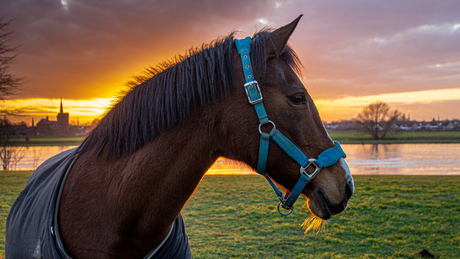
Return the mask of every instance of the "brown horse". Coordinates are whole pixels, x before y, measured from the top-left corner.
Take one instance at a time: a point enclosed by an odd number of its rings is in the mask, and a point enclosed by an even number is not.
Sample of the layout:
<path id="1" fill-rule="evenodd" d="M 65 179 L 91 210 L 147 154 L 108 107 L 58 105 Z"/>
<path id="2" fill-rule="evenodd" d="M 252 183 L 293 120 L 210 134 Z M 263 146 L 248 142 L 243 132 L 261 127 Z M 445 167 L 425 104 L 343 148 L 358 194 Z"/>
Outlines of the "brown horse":
<path id="1" fill-rule="evenodd" d="M 52 228 L 52 235 L 60 237 L 58 247 L 74 258 L 142 258 L 159 246 L 170 235 L 185 204 L 197 187 L 209 167 L 221 156 L 243 162 L 253 168 L 257 167 L 260 134 L 258 130 L 259 122 L 253 107 L 249 102 L 243 86 L 245 82 L 242 65 L 232 35 L 198 49 L 192 49 L 187 55 L 148 71 L 152 78 L 141 77 L 138 84 L 116 103 L 76 151 L 58 199 L 55 220 L 56 228 Z M 264 30 L 255 34 L 251 41 L 251 59 L 255 78 L 259 83 L 267 113 L 278 129 L 288 138 L 308 157 L 316 157 L 325 150 L 335 146 L 324 128 L 316 107 L 297 75 L 300 64 L 296 54 L 287 42 L 301 17 L 291 23 L 275 30 Z M 325 220 L 343 211 L 354 189 L 352 177 L 345 162 L 342 158 L 337 163 L 323 169 L 301 192 L 307 197 L 310 212 Z M 299 165 L 278 146 L 271 144 L 265 172 L 269 177 L 290 191 L 299 179 Z M 13 257 L 13 243 L 14 229 L 7 226 L 6 254 Z M 34 252 L 44 248 L 36 245 Z M 191 255 L 187 252 L 178 257 L 185 257 Z M 12 214 L 9 224 L 14 221 Z"/>

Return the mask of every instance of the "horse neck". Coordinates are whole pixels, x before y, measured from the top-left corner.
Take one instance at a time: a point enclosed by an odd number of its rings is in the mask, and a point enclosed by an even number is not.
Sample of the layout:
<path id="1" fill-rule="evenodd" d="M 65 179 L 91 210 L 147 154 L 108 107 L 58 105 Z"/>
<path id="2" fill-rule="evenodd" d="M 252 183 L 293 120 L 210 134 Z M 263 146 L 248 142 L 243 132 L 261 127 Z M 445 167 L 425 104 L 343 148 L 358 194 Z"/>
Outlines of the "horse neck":
<path id="1" fill-rule="evenodd" d="M 158 218 L 165 219 L 170 223 L 175 219 L 199 183 L 207 169 L 213 164 L 218 157 L 209 144 L 209 135 L 195 120 L 195 123 L 185 123 L 181 126 L 171 131 L 165 132 L 159 135 L 153 142 L 149 143 L 130 158 L 123 171 L 124 179 L 120 179 L 123 187 L 120 190 L 119 197 L 126 197 L 133 202 L 137 202 L 140 199 L 144 200 L 138 204 L 145 210 L 147 204 L 151 207 L 145 211 L 150 215 L 158 215 Z M 145 194 L 132 194 L 132 188 L 144 189 Z"/>
<path id="2" fill-rule="evenodd" d="M 64 242 L 72 251 L 72 243 L 88 242 L 88 246 L 93 246 L 100 250 L 106 244 L 108 249 L 102 249 L 104 253 L 112 253 L 123 254 L 123 251 L 110 251 L 122 247 L 132 248 L 137 247 L 140 254 L 149 251 L 159 244 L 166 235 L 173 222 L 199 183 L 204 174 L 218 157 L 213 140 L 218 139 L 213 135 L 215 131 L 203 118 L 210 117 L 201 113 L 197 113 L 173 129 L 163 132 L 132 155 L 107 163 L 103 156 L 96 162 L 91 151 L 84 153 L 76 162 L 71 172 L 64 188 L 60 209 L 60 223 Z M 83 233 L 86 226 L 89 233 L 103 233 L 107 240 L 88 240 L 88 233 Z M 102 242 L 105 244 L 91 245 L 92 242 Z M 82 211 L 80 207 L 90 208 Z M 100 229 L 89 229 L 95 227 Z"/>

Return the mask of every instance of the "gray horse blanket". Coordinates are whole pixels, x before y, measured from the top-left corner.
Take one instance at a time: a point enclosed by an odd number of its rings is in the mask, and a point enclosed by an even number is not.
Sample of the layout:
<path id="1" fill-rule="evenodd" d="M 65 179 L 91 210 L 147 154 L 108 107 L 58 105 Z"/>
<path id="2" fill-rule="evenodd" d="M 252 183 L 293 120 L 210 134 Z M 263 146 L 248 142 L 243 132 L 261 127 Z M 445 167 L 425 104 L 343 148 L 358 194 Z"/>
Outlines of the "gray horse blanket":
<path id="1" fill-rule="evenodd" d="M 78 156 L 76 149 L 72 149 L 61 153 L 49 159 L 39 166 L 31 176 L 22 192 L 12 206 L 8 215 L 6 223 L 5 256 L 6 259 L 24 258 L 48 258 L 53 259 L 64 258 L 72 259 L 65 251 L 63 244 L 59 235 L 58 222 L 58 211 L 60 198 L 67 175 Z M 167 237 L 160 246 L 148 254 L 145 258 L 192 258 L 188 238 L 182 216 L 180 214 L 175 221 Z"/>

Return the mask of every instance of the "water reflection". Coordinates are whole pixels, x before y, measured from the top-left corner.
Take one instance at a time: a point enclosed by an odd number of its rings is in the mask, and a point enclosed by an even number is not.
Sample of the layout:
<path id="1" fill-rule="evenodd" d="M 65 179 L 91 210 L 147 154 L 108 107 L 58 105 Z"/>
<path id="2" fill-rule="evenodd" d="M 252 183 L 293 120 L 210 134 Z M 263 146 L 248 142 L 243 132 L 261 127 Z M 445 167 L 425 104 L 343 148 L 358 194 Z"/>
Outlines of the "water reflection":
<path id="1" fill-rule="evenodd" d="M 10 169 L 15 170 L 33 170 L 39 165 L 49 158 L 59 153 L 77 146 L 28 146 L 26 147 L 13 147 L 16 151 L 17 156 L 23 156 L 15 165 L 13 161 L 10 164 Z"/>
<path id="2" fill-rule="evenodd" d="M 348 145 L 345 144 L 341 146 L 347 154 L 346 160 L 351 170 L 352 174 L 378 174 L 433 175 L 460 175 L 460 144 L 386 144 L 374 145 L 370 144 L 360 145 Z M 24 157 L 16 164 L 16 170 L 31 170 L 35 169 L 34 163 L 39 164 L 54 155 L 75 146 L 33 146 L 29 147 L 18 147 L 24 151 Z M 208 174 L 251 174 L 255 173 L 245 165 L 231 160 L 220 159 L 209 169 Z"/>
<path id="3" fill-rule="evenodd" d="M 379 144 L 349 145 L 345 144 L 341 146 L 347 154 L 346 160 L 352 173 L 356 175 L 361 174 L 384 174 L 389 175 L 393 174 L 404 175 L 460 175 L 460 144 Z M 208 173 L 215 174 L 230 174 L 241 173 L 246 174 L 253 173 L 253 171 L 227 160 L 218 160 L 211 168 Z"/>
<path id="4" fill-rule="evenodd" d="M 347 161 L 353 174 L 393 174 L 416 175 L 435 175 L 439 174 L 446 175 L 460 175 L 460 144 L 388 144 L 370 145 L 343 145 L 343 149 L 347 154 Z"/>

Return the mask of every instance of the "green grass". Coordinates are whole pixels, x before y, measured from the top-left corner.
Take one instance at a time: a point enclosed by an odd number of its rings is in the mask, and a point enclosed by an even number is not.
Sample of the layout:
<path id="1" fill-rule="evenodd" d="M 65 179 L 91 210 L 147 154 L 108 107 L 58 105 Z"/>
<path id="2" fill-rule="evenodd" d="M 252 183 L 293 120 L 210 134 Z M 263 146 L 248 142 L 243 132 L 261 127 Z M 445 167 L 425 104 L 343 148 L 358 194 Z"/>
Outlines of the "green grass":
<path id="1" fill-rule="evenodd" d="M 66 137 L 62 138 L 31 138 L 30 137 L 29 142 L 35 142 L 80 142 L 82 141 L 82 137 Z M 24 139 L 18 139 L 15 141 L 20 142 L 26 142 L 26 140 Z"/>
<path id="2" fill-rule="evenodd" d="M 419 258 L 416 254 L 425 248 L 440 258 L 460 258 L 460 176 L 355 176 L 356 190 L 346 211 L 323 224 L 323 228 L 319 232 L 311 231 L 305 235 L 300 225 L 309 215 L 309 211 L 301 208 L 302 198 L 296 205 L 292 215 L 283 218 L 276 210 L 277 201 L 271 188 L 262 177 L 254 175 L 215 175 L 205 177 L 183 211 L 194 258 Z M 30 172 L 8 172 L 0 171 L 0 255 L 4 255 L 4 226 L 8 209 L 25 184 Z"/>
<path id="3" fill-rule="evenodd" d="M 11 206 L 25 185 L 32 172 L 30 171 L 0 171 L 0 254 L 3 259 L 4 253 L 5 227 L 6 217 Z"/>
<path id="4" fill-rule="evenodd" d="M 368 133 L 347 131 L 339 132 L 331 131 L 330 134 L 333 139 L 338 141 L 343 144 L 391 144 L 414 143 L 460 143 L 460 132 L 400 132 L 389 135 L 386 140 L 373 141 Z M 85 137 L 76 137 L 69 135 L 61 135 L 55 136 L 51 135 L 45 136 L 29 136 L 29 140 L 27 143 L 25 137 L 16 138 L 10 139 L 10 146 L 36 146 L 79 145 Z"/>
<path id="5" fill-rule="evenodd" d="M 329 133 L 332 138 L 338 141 L 343 144 L 378 144 L 376 143 L 385 144 L 391 144 L 414 143 L 460 143 L 460 132 L 401 132 L 395 133 L 388 135 L 386 139 L 377 141 L 371 139 L 371 135 L 367 133 L 359 132 L 346 131 L 340 132 L 335 132 L 333 131 Z"/>
<path id="6" fill-rule="evenodd" d="M 58 146 L 77 145 L 81 143 L 83 139 L 83 137 L 76 137 L 66 136 L 62 137 L 44 136 L 46 137 L 38 136 L 31 136 L 27 142 L 26 138 L 20 137 L 22 138 L 16 138 L 10 139 L 9 144 L 11 146 Z"/>

